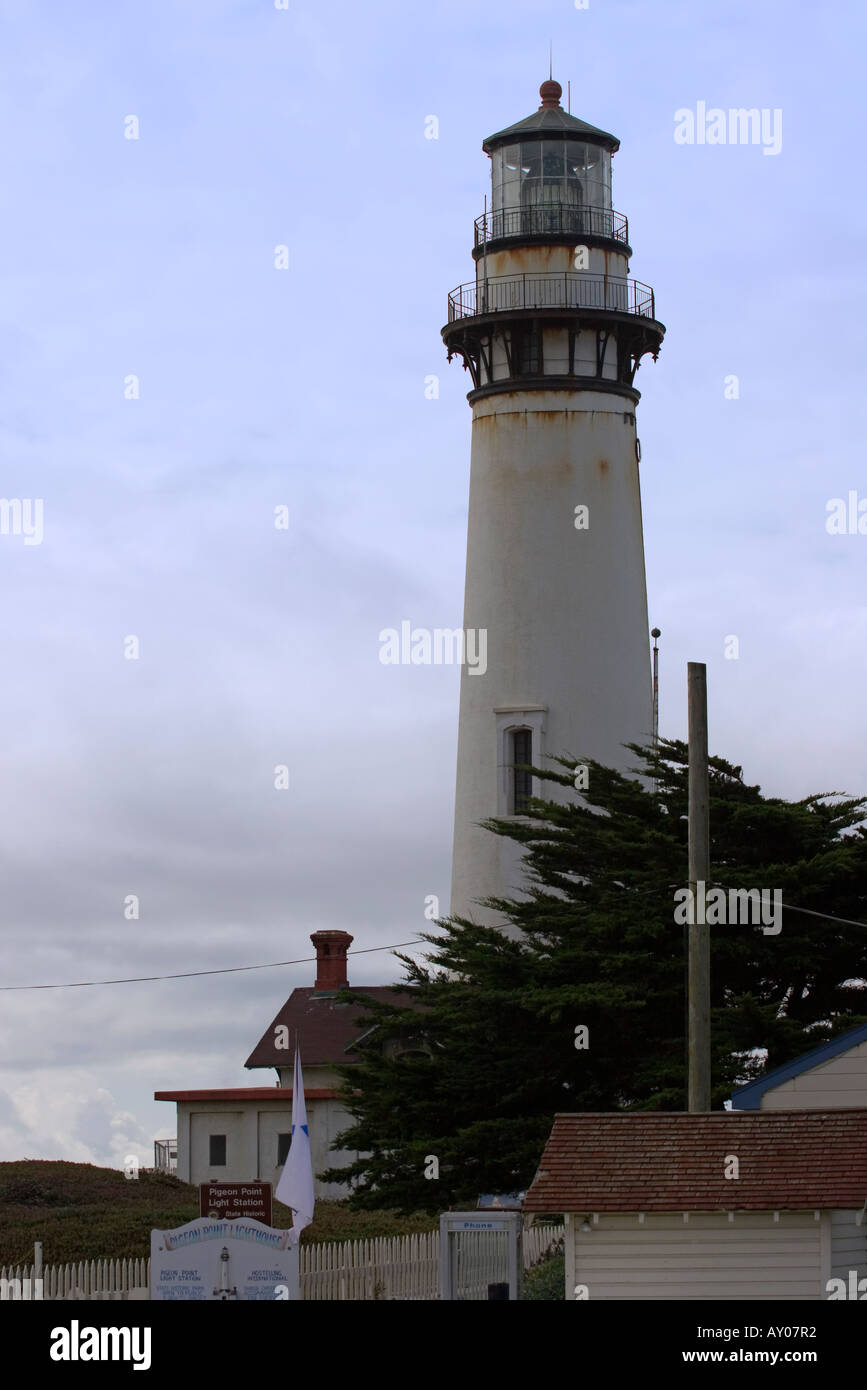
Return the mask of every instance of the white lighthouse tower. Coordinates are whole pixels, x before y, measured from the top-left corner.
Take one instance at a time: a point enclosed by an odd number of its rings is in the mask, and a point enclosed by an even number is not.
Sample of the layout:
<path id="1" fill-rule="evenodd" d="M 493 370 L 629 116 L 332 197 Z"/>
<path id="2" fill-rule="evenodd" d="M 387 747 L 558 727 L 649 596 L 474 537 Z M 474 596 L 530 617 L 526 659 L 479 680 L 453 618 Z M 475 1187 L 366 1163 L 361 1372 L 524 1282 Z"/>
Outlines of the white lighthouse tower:
<path id="1" fill-rule="evenodd" d="M 551 79 L 540 87 L 541 105 L 536 113 L 484 140 L 492 165 L 491 209 L 475 222 L 475 280 L 449 295 L 448 322 L 442 331 L 450 359 L 457 353 L 471 374 L 472 442 L 464 628 L 487 631 L 487 662 L 462 669 L 451 913 L 485 922 L 502 921 L 476 904 L 485 897 L 521 894 L 520 845 L 478 827 L 484 818 L 520 816 L 527 794 L 567 795 L 566 789 L 538 786 L 515 765 L 545 766 L 546 755 L 589 757 L 624 769 L 632 761 L 623 744 L 649 741 L 653 725 L 650 667 L 634 374 L 644 354 L 657 355 L 665 329 L 656 319 L 653 290 L 629 278 L 628 219 L 611 208 L 611 155 L 620 147 L 617 138 L 566 113 L 560 105 L 561 86 Z"/>

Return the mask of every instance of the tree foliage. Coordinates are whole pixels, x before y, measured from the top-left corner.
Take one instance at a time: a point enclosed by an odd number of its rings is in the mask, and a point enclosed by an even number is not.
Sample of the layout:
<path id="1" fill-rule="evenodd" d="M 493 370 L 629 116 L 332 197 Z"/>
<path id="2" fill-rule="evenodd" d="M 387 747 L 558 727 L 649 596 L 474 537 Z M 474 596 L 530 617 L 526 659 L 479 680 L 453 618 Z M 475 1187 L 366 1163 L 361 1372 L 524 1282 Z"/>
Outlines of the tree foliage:
<path id="1" fill-rule="evenodd" d="M 399 955 L 417 1004 L 413 1009 L 346 994 L 366 1008 L 362 1028 L 371 1028 L 356 1064 L 342 1069 L 345 1101 L 355 1121 L 333 1145 L 363 1154 L 349 1169 L 329 1169 L 330 1181 L 353 1180 L 353 1206 L 435 1210 L 474 1200 L 480 1192 L 520 1191 L 530 1183 L 555 1112 L 686 1109 L 685 927 L 675 924 L 674 892 L 685 886 L 687 858 L 688 755 L 685 743 L 662 739 L 657 753 L 629 744 L 638 762 L 629 776 L 587 759 L 589 788 L 560 800 L 534 799 L 523 818 L 485 822 L 488 829 L 525 847 L 526 897 L 486 900 L 508 932 L 457 917 L 438 923 L 424 962 Z M 816 794 L 795 802 L 766 796 L 743 780 L 742 769 L 716 756 L 710 760 L 711 869 L 714 884 L 782 891 L 782 931 L 765 935 L 760 925 L 730 925 L 711 928 L 713 1106 L 719 1107 L 734 1087 L 867 1019 L 867 929 L 821 915 L 867 921 L 867 802 L 835 793 Z M 573 788 L 575 760 L 558 758 L 554 768 L 534 771 L 543 781 Z M 589 1047 L 576 1047 L 577 1026 L 589 1029 Z"/>

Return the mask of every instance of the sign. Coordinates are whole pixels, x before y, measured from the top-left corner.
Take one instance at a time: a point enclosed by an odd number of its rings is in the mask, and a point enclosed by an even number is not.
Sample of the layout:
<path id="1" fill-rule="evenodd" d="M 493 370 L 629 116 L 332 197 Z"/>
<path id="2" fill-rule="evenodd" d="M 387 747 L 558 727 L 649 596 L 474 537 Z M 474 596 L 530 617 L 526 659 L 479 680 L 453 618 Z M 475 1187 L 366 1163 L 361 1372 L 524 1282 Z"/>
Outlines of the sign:
<path id="1" fill-rule="evenodd" d="M 272 1219 L 272 1192 L 270 1182 L 251 1181 L 247 1183 L 211 1182 L 200 1184 L 200 1216 L 221 1219 L 240 1217 L 252 1218 L 270 1226 Z"/>
<path id="2" fill-rule="evenodd" d="M 151 1230 L 150 1298 L 157 1301 L 231 1301 L 296 1300 L 300 1298 L 298 1245 L 289 1246 L 290 1231 L 274 1229 L 258 1221 L 241 1217 L 228 1220 L 201 1218 L 173 1230 Z"/>

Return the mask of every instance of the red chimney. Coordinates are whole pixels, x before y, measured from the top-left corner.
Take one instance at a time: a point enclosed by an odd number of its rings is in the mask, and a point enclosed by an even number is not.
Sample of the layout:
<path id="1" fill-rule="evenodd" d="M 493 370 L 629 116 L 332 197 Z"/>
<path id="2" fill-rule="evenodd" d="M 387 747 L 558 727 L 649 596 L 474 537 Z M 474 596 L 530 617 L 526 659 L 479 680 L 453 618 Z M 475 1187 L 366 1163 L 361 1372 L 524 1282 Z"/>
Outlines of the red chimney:
<path id="1" fill-rule="evenodd" d="M 347 932 L 340 930 L 323 930 L 312 933 L 310 938 L 316 949 L 317 957 L 317 969 L 314 992 L 333 992 L 348 984 L 347 969 L 347 951 L 354 938 Z"/>

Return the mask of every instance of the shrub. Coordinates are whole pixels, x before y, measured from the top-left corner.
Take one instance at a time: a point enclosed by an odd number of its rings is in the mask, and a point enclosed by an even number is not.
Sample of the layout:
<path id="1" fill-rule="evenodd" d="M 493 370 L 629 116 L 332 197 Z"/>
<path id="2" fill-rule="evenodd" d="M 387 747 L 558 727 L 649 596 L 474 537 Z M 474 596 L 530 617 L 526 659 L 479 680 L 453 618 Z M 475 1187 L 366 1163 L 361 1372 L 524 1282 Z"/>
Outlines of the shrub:
<path id="1" fill-rule="evenodd" d="M 528 1271 L 524 1278 L 523 1300 L 565 1300 L 565 1257 L 563 1253 L 550 1256 Z"/>

